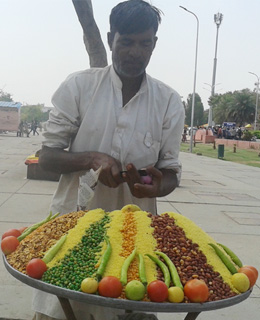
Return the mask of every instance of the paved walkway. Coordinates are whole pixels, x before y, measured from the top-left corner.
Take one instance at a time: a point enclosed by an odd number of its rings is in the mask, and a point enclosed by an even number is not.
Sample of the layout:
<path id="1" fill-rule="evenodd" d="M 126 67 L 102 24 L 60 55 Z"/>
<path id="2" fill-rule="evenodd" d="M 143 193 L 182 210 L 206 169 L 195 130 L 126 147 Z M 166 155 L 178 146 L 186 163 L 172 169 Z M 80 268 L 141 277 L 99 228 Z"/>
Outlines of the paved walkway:
<path id="1" fill-rule="evenodd" d="M 245 264 L 253 265 L 260 270 L 260 257 L 259 253 L 260 237 L 260 169 L 247 166 L 187 153 L 181 153 L 181 158 L 183 165 L 183 173 L 180 187 L 167 197 L 159 199 L 159 212 L 170 211 L 178 212 L 190 218 L 218 241 L 224 243 L 235 251 L 242 259 Z M 50 202 L 57 183 L 49 181 L 27 180 L 26 175 L 27 166 L 23 164 L 27 156 L 40 149 L 42 137 L 40 132 L 40 136 L 35 136 L 18 138 L 12 134 L 0 134 L 0 235 L 8 229 L 26 226 L 42 219 L 48 214 Z M 31 308 L 31 289 L 18 281 L 8 274 L 1 262 L 0 264 L 0 319 L 9 319 L 30 320 L 33 315 Z M 260 283 L 259 279 L 249 299 L 235 306 L 223 309 L 201 313 L 198 319 L 203 320 L 209 319 L 214 320 L 255 320 L 260 318 Z M 159 320 L 180 320 L 184 319 L 185 314 L 162 314 L 158 315 Z"/>

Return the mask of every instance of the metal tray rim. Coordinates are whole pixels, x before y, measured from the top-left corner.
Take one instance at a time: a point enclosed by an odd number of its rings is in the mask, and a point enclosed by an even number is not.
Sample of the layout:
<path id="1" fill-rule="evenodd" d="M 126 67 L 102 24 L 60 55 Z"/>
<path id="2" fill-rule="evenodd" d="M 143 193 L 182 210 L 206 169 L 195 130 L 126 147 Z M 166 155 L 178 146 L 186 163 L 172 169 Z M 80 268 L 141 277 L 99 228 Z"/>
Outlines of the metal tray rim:
<path id="1" fill-rule="evenodd" d="M 5 256 L 3 254 L 3 259 L 5 267 L 10 274 L 18 280 L 32 287 L 57 296 L 60 297 L 95 305 L 120 309 L 150 312 L 196 312 L 208 311 L 218 309 L 229 307 L 239 303 L 243 301 L 249 297 L 253 289 L 239 295 L 230 298 L 212 302 L 200 303 L 175 303 L 165 302 L 161 303 L 140 301 L 133 301 L 121 299 L 104 297 L 97 295 L 84 293 L 71 290 L 52 285 L 30 277 L 14 269 L 7 261 Z"/>

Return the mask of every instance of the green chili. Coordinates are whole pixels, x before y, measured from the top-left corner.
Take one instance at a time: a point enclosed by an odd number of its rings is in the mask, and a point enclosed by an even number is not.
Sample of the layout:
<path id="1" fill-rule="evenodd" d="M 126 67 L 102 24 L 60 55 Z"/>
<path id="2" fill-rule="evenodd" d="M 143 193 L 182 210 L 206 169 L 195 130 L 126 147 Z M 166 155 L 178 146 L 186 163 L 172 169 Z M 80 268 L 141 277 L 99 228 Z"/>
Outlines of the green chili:
<path id="1" fill-rule="evenodd" d="M 121 285 L 126 285 L 127 283 L 127 275 L 128 269 L 135 256 L 136 252 L 136 247 L 132 252 L 125 260 L 121 269 L 121 271 L 120 282 L 123 284 Z"/>
<path id="2" fill-rule="evenodd" d="M 112 251 L 112 248 L 110 242 L 106 236 L 105 239 L 107 246 L 105 251 L 101 259 L 101 261 L 97 271 L 96 274 L 98 278 L 102 278 L 103 275 L 108 262 Z"/>
<path id="3" fill-rule="evenodd" d="M 17 239 L 20 241 L 22 240 L 31 233 L 39 227 L 49 221 L 54 219 L 55 218 L 60 214 L 58 213 L 57 213 L 54 215 L 53 216 L 51 211 L 50 214 L 43 220 L 39 222 L 34 224 L 26 229 Z"/>
<path id="4" fill-rule="evenodd" d="M 154 262 L 159 266 L 163 273 L 164 279 L 164 281 L 168 288 L 169 288 L 170 284 L 170 274 L 167 266 L 160 260 L 156 257 L 152 256 L 149 254 L 144 254 L 147 256 Z"/>
<path id="5" fill-rule="evenodd" d="M 176 268 L 174 264 L 167 255 L 162 252 L 156 251 L 155 253 L 161 256 L 165 261 L 169 269 L 172 281 L 174 285 L 183 289 L 183 285 L 182 284 Z"/>
<path id="6" fill-rule="evenodd" d="M 147 285 L 147 280 L 146 276 L 145 265 L 143 257 L 141 254 L 138 254 L 139 260 L 139 277 L 141 281 L 144 285 Z"/>
<path id="7" fill-rule="evenodd" d="M 237 269 L 236 268 L 230 259 L 217 245 L 210 243 L 209 244 L 215 251 L 218 256 L 222 261 L 229 271 L 233 274 L 237 273 Z"/>
<path id="8" fill-rule="evenodd" d="M 237 266 L 241 268 L 243 265 L 241 261 L 235 253 L 230 249 L 224 245 L 219 243 L 217 244 L 222 247 L 227 254 L 229 255 L 232 260 Z"/>
<path id="9" fill-rule="evenodd" d="M 48 263 L 53 259 L 60 249 L 66 240 L 67 236 L 67 234 L 65 234 L 46 252 L 42 260 L 47 264 Z"/>

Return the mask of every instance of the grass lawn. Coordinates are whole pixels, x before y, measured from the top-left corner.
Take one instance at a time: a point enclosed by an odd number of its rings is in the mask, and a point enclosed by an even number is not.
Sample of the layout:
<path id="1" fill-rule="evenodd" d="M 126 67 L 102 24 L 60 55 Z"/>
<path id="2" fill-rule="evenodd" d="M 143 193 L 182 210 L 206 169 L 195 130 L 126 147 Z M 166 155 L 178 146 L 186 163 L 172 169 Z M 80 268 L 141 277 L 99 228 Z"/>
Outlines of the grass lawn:
<path id="1" fill-rule="evenodd" d="M 259 154 L 260 154 L 259 150 L 249 149 L 240 149 L 236 148 L 236 152 L 234 153 L 233 147 L 228 146 L 224 146 L 224 158 L 219 160 L 230 161 L 243 164 L 260 168 L 260 158 Z M 218 147 L 216 144 L 216 149 L 213 148 L 213 144 L 212 143 L 206 144 L 200 143 L 196 143 L 196 146 L 192 148 L 192 153 L 199 154 L 205 156 L 214 158 L 218 159 Z M 190 146 L 189 142 L 185 142 L 187 143 L 181 143 L 181 149 L 179 149 L 183 152 L 189 152 L 189 148 Z"/>

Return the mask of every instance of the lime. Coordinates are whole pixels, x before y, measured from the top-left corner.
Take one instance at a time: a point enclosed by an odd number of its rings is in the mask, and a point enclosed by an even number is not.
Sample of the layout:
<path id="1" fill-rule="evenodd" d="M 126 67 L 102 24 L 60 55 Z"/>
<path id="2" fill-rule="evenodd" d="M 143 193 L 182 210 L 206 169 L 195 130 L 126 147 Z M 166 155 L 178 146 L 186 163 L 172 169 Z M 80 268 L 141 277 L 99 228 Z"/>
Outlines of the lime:
<path id="1" fill-rule="evenodd" d="M 181 303 L 182 302 L 184 298 L 184 294 L 183 290 L 179 287 L 175 287 L 177 286 L 173 287 L 170 287 L 168 290 L 168 300 L 171 302 L 177 303 Z"/>
<path id="2" fill-rule="evenodd" d="M 231 281 L 233 285 L 238 291 L 242 293 L 247 291 L 248 290 L 250 286 L 250 282 L 247 276 L 243 273 L 236 273 L 232 275 L 231 280 Z"/>
<path id="3" fill-rule="evenodd" d="M 87 293 L 96 293 L 98 288 L 98 283 L 96 279 L 92 278 L 85 278 L 81 283 L 81 291 Z"/>
<path id="4" fill-rule="evenodd" d="M 141 210 L 137 205 L 131 204 L 127 204 L 129 205 L 125 205 L 121 210 L 123 212 L 130 212 L 141 211 Z"/>
<path id="5" fill-rule="evenodd" d="M 146 291 L 145 286 L 140 281 L 136 280 L 132 280 L 127 284 L 125 288 L 125 292 L 127 299 L 132 300 L 138 301 L 143 299 Z"/>

